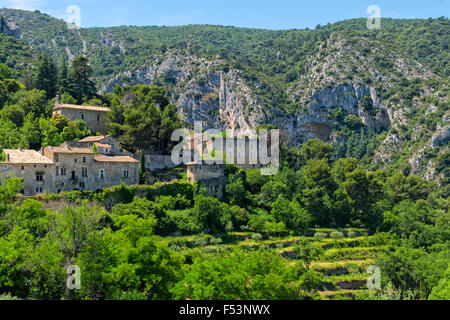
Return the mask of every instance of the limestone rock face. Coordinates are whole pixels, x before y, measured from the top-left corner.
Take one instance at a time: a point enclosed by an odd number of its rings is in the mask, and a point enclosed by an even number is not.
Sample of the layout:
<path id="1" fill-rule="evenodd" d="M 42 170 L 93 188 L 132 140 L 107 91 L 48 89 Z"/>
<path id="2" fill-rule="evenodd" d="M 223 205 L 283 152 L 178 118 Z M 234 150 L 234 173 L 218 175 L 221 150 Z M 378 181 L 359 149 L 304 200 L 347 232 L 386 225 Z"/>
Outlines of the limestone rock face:
<path id="1" fill-rule="evenodd" d="M 172 101 L 178 108 L 183 121 L 190 123 L 197 121 L 202 121 L 205 129 L 212 129 L 225 130 L 226 128 L 239 129 L 255 128 L 266 120 L 260 104 L 254 96 L 251 89 L 246 85 L 239 71 L 235 70 L 220 70 L 219 66 L 223 65 L 224 61 L 220 60 L 211 61 L 206 59 L 190 55 L 182 55 L 175 53 L 168 54 L 155 57 L 152 63 L 135 71 L 128 71 L 108 81 L 101 89 L 105 92 L 110 92 L 117 84 L 132 84 L 136 83 L 155 84 L 162 80 L 170 85 L 169 92 Z"/>
<path id="2" fill-rule="evenodd" d="M 449 142 L 450 138 L 450 122 L 450 116 L 448 115 L 444 115 L 444 124 L 445 122 L 449 123 L 444 125 L 438 124 L 437 126 L 436 133 L 433 135 L 431 144 L 433 148 L 441 146 L 443 146 Z"/>
<path id="3" fill-rule="evenodd" d="M 20 38 L 21 34 L 20 32 L 20 28 L 14 23 L 5 19 L 4 17 L 0 17 L 0 33 L 17 38 L 17 39 Z"/>

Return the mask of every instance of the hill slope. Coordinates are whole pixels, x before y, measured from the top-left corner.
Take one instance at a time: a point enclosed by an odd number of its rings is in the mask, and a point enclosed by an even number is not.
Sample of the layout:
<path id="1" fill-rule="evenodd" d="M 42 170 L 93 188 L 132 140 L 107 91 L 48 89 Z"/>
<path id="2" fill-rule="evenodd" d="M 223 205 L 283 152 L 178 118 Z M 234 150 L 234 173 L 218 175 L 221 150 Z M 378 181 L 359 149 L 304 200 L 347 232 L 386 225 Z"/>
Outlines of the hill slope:
<path id="1" fill-rule="evenodd" d="M 366 30 L 364 18 L 349 20 L 311 30 L 294 30 L 278 31 L 212 26 L 94 28 L 77 30 L 68 29 L 65 22 L 40 13 L 5 9 L 0 9 L 0 15 L 13 22 L 20 28 L 20 38 L 37 52 L 48 51 L 56 57 L 85 55 L 90 58 L 96 75 L 99 91 L 109 92 L 117 85 L 141 83 L 160 84 L 165 86 L 185 121 L 203 120 L 208 127 L 225 128 L 249 128 L 264 123 L 274 124 L 285 131 L 294 145 L 314 136 L 337 143 L 336 156 L 352 156 L 364 160 L 369 168 L 390 167 L 434 179 L 449 179 L 444 177 L 450 134 L 448 89 L 450 70 L 449 33 L 450 22 L 446 18 L 423 20 L 403 20 L 383 19 L 381 30 Z"/>

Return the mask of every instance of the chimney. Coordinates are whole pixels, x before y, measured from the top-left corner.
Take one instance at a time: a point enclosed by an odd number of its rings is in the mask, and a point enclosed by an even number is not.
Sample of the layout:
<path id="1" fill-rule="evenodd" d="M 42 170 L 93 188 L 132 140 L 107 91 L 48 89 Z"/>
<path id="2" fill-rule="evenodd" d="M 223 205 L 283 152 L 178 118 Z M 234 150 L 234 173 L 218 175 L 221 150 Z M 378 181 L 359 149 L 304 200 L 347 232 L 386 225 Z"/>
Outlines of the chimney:
<path id="1" fill-rule="evenodd" d="M 60 105 L 60 98 L 59 94 L 56 96 L 56 100 L 55 105 L 58 106 Z"/>

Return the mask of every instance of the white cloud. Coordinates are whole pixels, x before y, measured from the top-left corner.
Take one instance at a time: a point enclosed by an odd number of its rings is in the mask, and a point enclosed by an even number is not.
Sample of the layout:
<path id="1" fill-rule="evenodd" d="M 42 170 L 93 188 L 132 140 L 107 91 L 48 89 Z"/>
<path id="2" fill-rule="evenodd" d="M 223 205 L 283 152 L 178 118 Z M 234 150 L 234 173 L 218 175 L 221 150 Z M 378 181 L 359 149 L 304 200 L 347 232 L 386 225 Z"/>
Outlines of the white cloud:
<path id="1" fill-rule="evenodd" d="M 40 9 L 47 4 L 45 0 L 0 0 L 0 7 L 13 8 L 15 9 L 30 10 L 30 11 Z"/>

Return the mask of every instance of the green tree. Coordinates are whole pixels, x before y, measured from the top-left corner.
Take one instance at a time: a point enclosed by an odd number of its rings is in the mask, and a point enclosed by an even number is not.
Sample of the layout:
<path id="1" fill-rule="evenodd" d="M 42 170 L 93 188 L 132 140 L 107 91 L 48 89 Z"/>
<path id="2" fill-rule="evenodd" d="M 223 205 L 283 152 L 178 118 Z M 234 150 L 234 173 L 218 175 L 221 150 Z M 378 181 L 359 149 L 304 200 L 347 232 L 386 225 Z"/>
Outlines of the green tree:
<path id="1" fill-rule="evenodd" d="M 91 133 L 86 124 L 83 120 L 77 120 L 75 121 L 70 121 L 68 125 L 69 126 L 64 127 L 64 128 L 61 134 L 61 138 L 65 141 L 77 141 L 86 137 L 90 135 Z"/>
<path id="2" fill-rule="evenodd" d="M 96 92 L 96 89 L 94 83 L 91 79 L 93 75 L 93 70 L 89 63 L 89 59 L 83 56 L 73 59 L 72 62 L 69 74 L 70 88 L 69 93 L 81 104 L 83 100 L 87 100 L 94 96 Z"/>
<path id="3" fill-rule="evenodd" d="M 298 253 L 298 259 L 303 261 L 304 264 L 307 270 L 309 270 L 312 262 L 315 261 L 319 260 L 319 258 L 323 255 L 324 251 L 322 247 L 319 244 L 315 243 L 305 240 L 304 240 L 299 243 L 299 245 L 294 248 L 294 252 Z"/>
<path id="4" fill-rule="evenodd" d="M 59 68 L 58 66 L 57 89 L 58 93 L 61 95 L 68 92 L 70 90 L 69 83 L 69 78 L 67 62 L 65 57 L 63 56 L 60 61 Z M 69 103 L 67 102 L 62 102 L 65 103 Z"/>
<path id="5" fill-rule="evenodd" d="M 109 125 L 111 129 L 110 133 L 118 137 L 128 150 L 153 150 L 162 152 L 164 154 L 169 154 L 172 144 L 170 138 L 173 131 L 181 127 L 181 121 L 178 113 L 176 107 L 170 104 L 165 92 L 164 88 L 155 86 L 140 85 L 115 90 L 115 94 L 111 102 L 111 111 L 108 115 Z"/>
<path id="6" fill-rule="evenodd" d="M 8 79 L 12 79 L 13 76 L 12 73 L 11 69 L 3 63 L 0 63 L 0 80 Z"/>
<path id="7" fill-rule="evenodd" d="M 45 91 L 47 100 L 54 98 L 56 96 L 57 88 L 57 70 L 55 64 L 53 60 L 49 55 L 45 54 L 40 56 L 37 65 L 37 71 L 34 80 L 34 88 Z"/>
<path id="8" fill-rule="evenodd" d="M 316 138 L 310 139 L 301 147 L 300 152 L 300 156 L 302 163 L 306 163 L 309 160 L 327 160 L 327 161 L 331 160 L 331 155 L 333 148 L 331 145 Z"/>
<path id="9" fill-rule="evenodd" d="M 21 129 L 20 130 L 21 135 L 27 140 L 30 147 L 34 149 L 39 149 L 41 146 L 41 132 L 39 123 L 39 119 L 34 116 L 34 114 L 30 113 L 25 118 L 25 120 Z"/>
<path id="10" fill-rule="evenodd" d="M 450 267 L 448 267 L 442 278 L 439 282 L 436 287 L 434 287 L 429 298 L 429 300 L 449 300 L 450 298 Z"/>
<path id="11" fill-rule="evenodd" d="M 306 296 L 297 282 L 304 269 L 297 265 L 286 266 L 282 258 L 267 251 L 260 251 L 249 253 L 235 251 L 231 253 L 218 254 L 210 257 L 201 256 L 193 260 L 193 264 L 183 272 L 184 276 L 171 291 L 175 299 L 187 299 L 196 300 L 200 299 L 213 300 L 252 300 L 301 299 Z"/>
<path id="12" fill-rule="evenodd" d="M 272 204 L 272 208 L 271 213 L 275 218 L 277 222 L 282 222 L 291 230 L 299 231 L 307 226 L 311 220 L 311 217 L 307 211 L 295 200 L 291 202 L 289 200 L 285 199 L 283 195 L 279 195 L 278 199 Z"/>
<path id="13" fill-rule="evenodd" d="M 226 195 L 229 201 L 230 205 L 236 205 L 240 207 L 245 207 L 247 202 L 247 192 L 245 189 L 244 184 L 241 178 L 236 181 L 234 181 L 226 185 Z"/>

